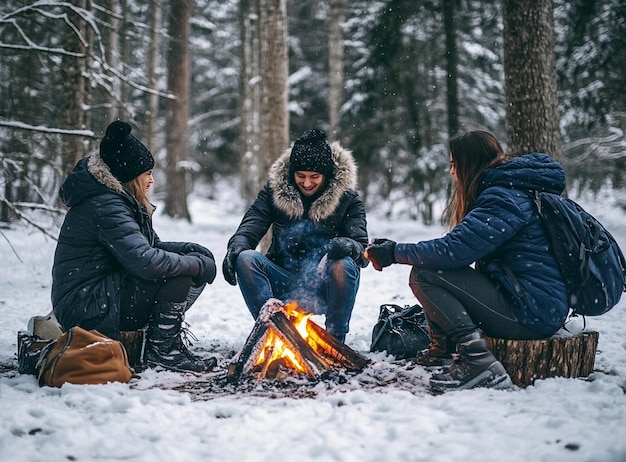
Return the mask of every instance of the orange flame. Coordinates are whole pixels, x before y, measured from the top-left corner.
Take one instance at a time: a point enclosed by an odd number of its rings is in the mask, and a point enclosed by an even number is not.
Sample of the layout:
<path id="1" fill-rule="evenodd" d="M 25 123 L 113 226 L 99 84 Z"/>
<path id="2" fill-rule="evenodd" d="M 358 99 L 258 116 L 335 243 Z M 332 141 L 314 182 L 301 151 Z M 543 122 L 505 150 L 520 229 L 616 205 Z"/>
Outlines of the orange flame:
<path id="1" fill-rule="evenodd" d="M 307 369 L 298 359 L 298 355 L 282 341 L 278 334 L 276 334 L 275 330 L 270 328 L 269 332 L 256 361 L 256 366 L 265 365 L 270 365 L 274 360 L 283 359 L 293 368 L 301 372 L 306 373 Z M 289 319 L 303 339 L 307 339 L 309 335 L 307 331 L 307 323 L 312 314 L 304 312 L 295 301 L 291 301 L 284 306 L 285 312 Z"/>

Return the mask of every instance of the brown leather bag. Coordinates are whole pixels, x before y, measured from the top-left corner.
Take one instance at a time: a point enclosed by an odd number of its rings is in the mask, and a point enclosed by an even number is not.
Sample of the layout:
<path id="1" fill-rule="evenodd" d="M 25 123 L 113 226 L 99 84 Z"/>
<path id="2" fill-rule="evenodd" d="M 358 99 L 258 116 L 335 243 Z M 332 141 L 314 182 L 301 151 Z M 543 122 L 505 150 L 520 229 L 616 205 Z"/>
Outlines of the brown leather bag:
<path id="1" fill-rule="evenodd" d="M 43 352 L 37 366 L 39 385 L 44 386 L 61 387 L 64 383 L 83 384 L 102 384 L 110 382 L 129 382 L 134 372 L 130 366 L 126 352 L 121 342 L 108 338 L 96 330 L 88 331 L 80 327 L 73 327 L 62 335 Z"/>

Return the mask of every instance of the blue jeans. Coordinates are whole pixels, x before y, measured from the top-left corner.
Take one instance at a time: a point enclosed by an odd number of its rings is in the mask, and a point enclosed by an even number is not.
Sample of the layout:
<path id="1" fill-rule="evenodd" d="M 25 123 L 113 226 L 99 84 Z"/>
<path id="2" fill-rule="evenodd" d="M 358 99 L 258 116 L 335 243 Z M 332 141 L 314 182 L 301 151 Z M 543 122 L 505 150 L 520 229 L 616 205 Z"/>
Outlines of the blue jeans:
<path id="1" fill-rule="evenodd" d="M 271 298 L 277 298 L 284 302 L 295 300 L 303 310 L 316 314 L 326 314 L 326 330 L 343 342 L 349 329 L 349 324 L 360 280 L 360 269 L 354 261 L 348 257 L 336 261 L 328 260 L 322 268 L 298 273 L 290 272 L 270 261 L 265 255 L 253 250 L 246 250 L 239 254 L 236 265 L 237 278 L 244 299 L 251 314 L 256 319 L 262 306 Z"/>

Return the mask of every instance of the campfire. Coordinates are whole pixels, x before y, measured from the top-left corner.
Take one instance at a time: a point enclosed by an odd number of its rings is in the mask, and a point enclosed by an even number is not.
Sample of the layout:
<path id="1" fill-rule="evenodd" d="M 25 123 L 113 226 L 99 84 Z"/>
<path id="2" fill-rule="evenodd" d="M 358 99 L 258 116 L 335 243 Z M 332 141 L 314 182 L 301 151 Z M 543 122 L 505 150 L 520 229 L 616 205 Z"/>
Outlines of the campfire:
<path id="1" fill-rule="evenodd" d="M 300 374 L 316 380 L 321 378 L 330 371 L 338 368 L 343 368 L 349 371 L 361 371 L 367 364 L 369 360 L 336 339 L 329 333 L 310 319 L 312 315 L 301 309 L 294 300 L 286 304 L 276 299 L 269 299 L 261 309 L 255 324 L 242 349 L 234 358 L 228 369 L 228 381 L 235 382 L 246 377 L 255 376 L 259 378 L 282 379 L 291 374 Z"/>

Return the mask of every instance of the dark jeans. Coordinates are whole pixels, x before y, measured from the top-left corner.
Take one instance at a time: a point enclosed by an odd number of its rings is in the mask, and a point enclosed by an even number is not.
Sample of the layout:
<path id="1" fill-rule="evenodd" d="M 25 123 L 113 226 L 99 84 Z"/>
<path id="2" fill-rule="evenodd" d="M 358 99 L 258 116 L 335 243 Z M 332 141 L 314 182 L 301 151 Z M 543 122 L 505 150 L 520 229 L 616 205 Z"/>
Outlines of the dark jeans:
<path id="1" fill-rule="evenodd" d="M 510 300 L 493 282 L 480 272 L 470 267 L 458 269 L 439 269 L 412 267 L 409 286 L 423 307 L 429 323 L 433 329 L 442 333 L 456 343 L 465 336 L 480 329 L 488 336 L 496 338 L 515 339 L 538 339 L 546 336 L 531 330 L 519 323 Z"/>
<path id="2" fill-rule="evenodd" d="M 207 284 L 198 286 L 194 285 L 190 277 L 182 276 L 164 280 L 150 281 L 138 279 L 129 276 L 125 279 L 120 296 L 120 330 L 135 330 L 145 327 L 148 323 L 155 303 L 163 301 L 168 302 L 179 303 L 187 301 L 185 312 L 195 302 Z"/>
<path id="3" fill-rule="evenodd" d="M 290 272 L 272 262 L 262 253 L 252 250 L 247 250 L 239 254 L 236 265 L 238 282 L 244 299 L 249 310 L 256 320 L 262 307 L 269 298 L 277 298 L 284 302 L 295 299 L 303 310 L 317 314 L 326 314 L 326 330 L 342 341 L 349 329 L 349 324 L 360 281 L 360 269 L 352 259 L 347 257 L 336 261 L 329 260 L 318 270 L 302 273 Z"/>

